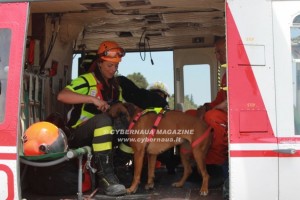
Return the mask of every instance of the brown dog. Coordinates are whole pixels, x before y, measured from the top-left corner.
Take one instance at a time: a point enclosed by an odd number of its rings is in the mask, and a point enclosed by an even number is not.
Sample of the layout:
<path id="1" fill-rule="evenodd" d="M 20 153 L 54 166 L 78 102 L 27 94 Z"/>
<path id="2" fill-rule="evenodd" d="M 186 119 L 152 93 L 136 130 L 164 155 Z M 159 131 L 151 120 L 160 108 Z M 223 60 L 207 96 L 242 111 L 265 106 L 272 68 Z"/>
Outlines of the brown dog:
<path id="1" fill-rule="evenodd" d="M 191 152 L 193 153 L 198 169 L 202 176 L 202 185 L 200 191 L 200 195 L 206 196 L 208 193 L 208 189 L 209 175 L 206 169 L 205 159 L 211 142 L 211 138 L 210 129 L 205 122 L 182 112 L 170 110 L 164 113 L 146 112 L 130 103 L 117 103 L 110 108 L 109 113 L 116 122 L 120 125 L 120 115 L 124 122 L 124 117 L 127 118 L 126 127 L 130 124 L 128 132 L 128 136 L 129 142 L 134 152 L 134 177 L 131 186 L 127 190 L 128 193 L 135 193 L 140 182 L 144 156 L 146 151 L 148 156 L 148 179 L 145 188 L 149 189 L 154 187 L 154 178 L 156 158 L 158 154 L 176 145 L 181 144 L 181 149 L 191 149 L 190 153 L 180 152 L 181 159 L 184 169 L 183 175 L 180 181 L 171 184 L 176 187 L 182 187 L 188 177 L 192 173 L 192 169 L 189 160 Z M 140 116 L 138 120 L 136 116 Z M 144 113 L 141 115 L 142 110 Z"/>

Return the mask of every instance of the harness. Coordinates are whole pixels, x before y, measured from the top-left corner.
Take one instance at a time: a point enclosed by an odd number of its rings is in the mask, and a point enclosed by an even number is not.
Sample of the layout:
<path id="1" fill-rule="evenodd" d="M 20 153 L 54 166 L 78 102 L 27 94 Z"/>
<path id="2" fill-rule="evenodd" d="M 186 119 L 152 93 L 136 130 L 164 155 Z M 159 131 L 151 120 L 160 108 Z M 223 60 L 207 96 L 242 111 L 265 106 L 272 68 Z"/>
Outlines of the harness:
<path id="1" fill-rule="evenodd" d="M 140 112 L 137 114 L 129 125 L 128 130 L 131 130 L 139 119 L 143 116 L 148 113 L 153 112 L 157 114 L 157 116 L 153 125 L 148 136 L 146 141 L 147 143 L 151 141 L 151 140 L 155 135 L 157 131 L 157 128 L 160 122 L 164 115 L 164 114 L 168 111 L 162 108 L 153 108 L 151 109 L 146 109 L 141 112 Z"/>
<path id="2" fill-rule="evenodd" d="M 162 108 L 154 108 L 150 109 L 147 109 L 142 111 L 137 114 L 129 125 L 128 130 L 131 130 L 139 119 L 146 114 L 150 112 L 154 112 L 157 113 L 157 116 L 153 125 L 147 138 L 146 142 L 149 143 L 155 135 L 157 131 L 157 128 L 163 117 L 168 110 L 166 110 Z M 191 144 L 192 148 L 194 148 L 204 140 L 210 134 L 212 127 L 208 127 L 204 133 Z"/>

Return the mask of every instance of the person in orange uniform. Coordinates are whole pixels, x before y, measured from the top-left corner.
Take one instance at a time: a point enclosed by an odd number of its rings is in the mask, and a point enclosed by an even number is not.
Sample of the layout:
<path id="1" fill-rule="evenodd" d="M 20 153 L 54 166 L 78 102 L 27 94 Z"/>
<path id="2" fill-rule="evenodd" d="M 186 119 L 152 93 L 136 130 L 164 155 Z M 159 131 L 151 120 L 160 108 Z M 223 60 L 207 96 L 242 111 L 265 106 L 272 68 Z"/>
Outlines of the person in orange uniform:
<path id="1" fill-rule="evenodd" d="M 199 116 L 204 118 L 205 121 L 212 127 L 214 131 L 214 135 L 212 145 L 208 153 L 206 161 L 207 164 L 215 164 L 222 165 L 227 161 L 228 157 L 228 146 L 227 123 L 227 88 L 226 73 L 224 73 L 222 77 L 221 82 L 219 86 L 219 90 L 216 97 L 213 101 L 209 103 L 205 103 L 204 105 L 199 107 L 197 111 Z M 215 51 L 216 57 L 220 65 L 226 65 L 226 42 L 224 38 L 220 38 L 222 39 L 217 40 L 215 44 Z"/>
<path id="2" fill-rule="evenodd" d="M 222 165 L 224 172 L 224 177 L 226 185 L 228 181 L 228 140 L 227 125 L 228 121 L 227 114 L 227 88 L 226 73 L 224 73 L 221 80 L 219 84 L 219 90 L 215 99 L 211 103 L 206 103 L 201 106 L 196 110 L 187 110 L 186 113 L 197 116 L 206 121 L 213 129 L 213 140 L 210 148 L 207 155 L 206 160 L 206 164 L 211 164 Z M 215 54 L 220 66 L 226 66 L 227 61 L 226 58 L 226 42 L 225 38 L 219 38 L 215 43 Z M 226 193 L 228 188 L 224 188 L 223 193 Z M 228 195 L 224 194 L 224 198 L 226 199 Z"/>
<path id="3" fill-rule="evenodd" d="M 204 120 L 213 128 L 214 132 L 213 141 L 210 149 L 207 156 L 206 160 L 206 164 L 214 164 L 221 165 L 226 162 L 228 157 L 227 152 L 228 148 L 227 125 L 227 92 L 226 73 L 224 73 L 222 77 L 221 82 L 219 85 L 219 90 L 215 99 L 211 103 L 206 103 L 201 106 L 196 110 L 187 110 L 186 113 L 199 117 Z M 224 38 L 220 38 L 215 43 L 215 51 L 216 57 L 220 65 L 226 65 L 226 42 Z"/>

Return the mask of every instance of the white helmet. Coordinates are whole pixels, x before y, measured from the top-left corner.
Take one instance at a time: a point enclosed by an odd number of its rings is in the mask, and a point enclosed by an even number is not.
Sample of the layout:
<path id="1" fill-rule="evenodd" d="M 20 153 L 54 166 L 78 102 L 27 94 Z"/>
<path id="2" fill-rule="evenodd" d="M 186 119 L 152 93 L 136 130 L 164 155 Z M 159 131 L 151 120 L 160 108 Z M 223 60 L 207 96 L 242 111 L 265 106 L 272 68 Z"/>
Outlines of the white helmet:
<path id="1" fill-rule="evenodd" d="M 160 81 L 156 81 L 158 82 L 154 82 L 154 83 L 149 85 L 148 90 L 150 91 L 157 92 L 161 92 L 168 97 L 170 96 L 168 87 L 167 86 L 167 85 Z"/>

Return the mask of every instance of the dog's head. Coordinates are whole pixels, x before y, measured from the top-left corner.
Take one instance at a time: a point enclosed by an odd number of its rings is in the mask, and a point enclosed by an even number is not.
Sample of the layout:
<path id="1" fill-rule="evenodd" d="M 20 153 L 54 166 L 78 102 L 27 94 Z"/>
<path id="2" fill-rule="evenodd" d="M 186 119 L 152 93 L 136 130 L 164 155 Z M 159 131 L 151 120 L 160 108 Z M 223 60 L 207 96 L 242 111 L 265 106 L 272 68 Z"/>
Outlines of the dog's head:
<path id="1" fill-rule="evenodd" d="M 120 103 L 113 104 L 110 108 L 108 112 L 108 114 L 112 117 L 114 129 L 120 130 L 124 130 L 128 128 L 129 125 L 133 118 L 141 109 L 131 103 L 124 103 L 118 102 Z"/>

